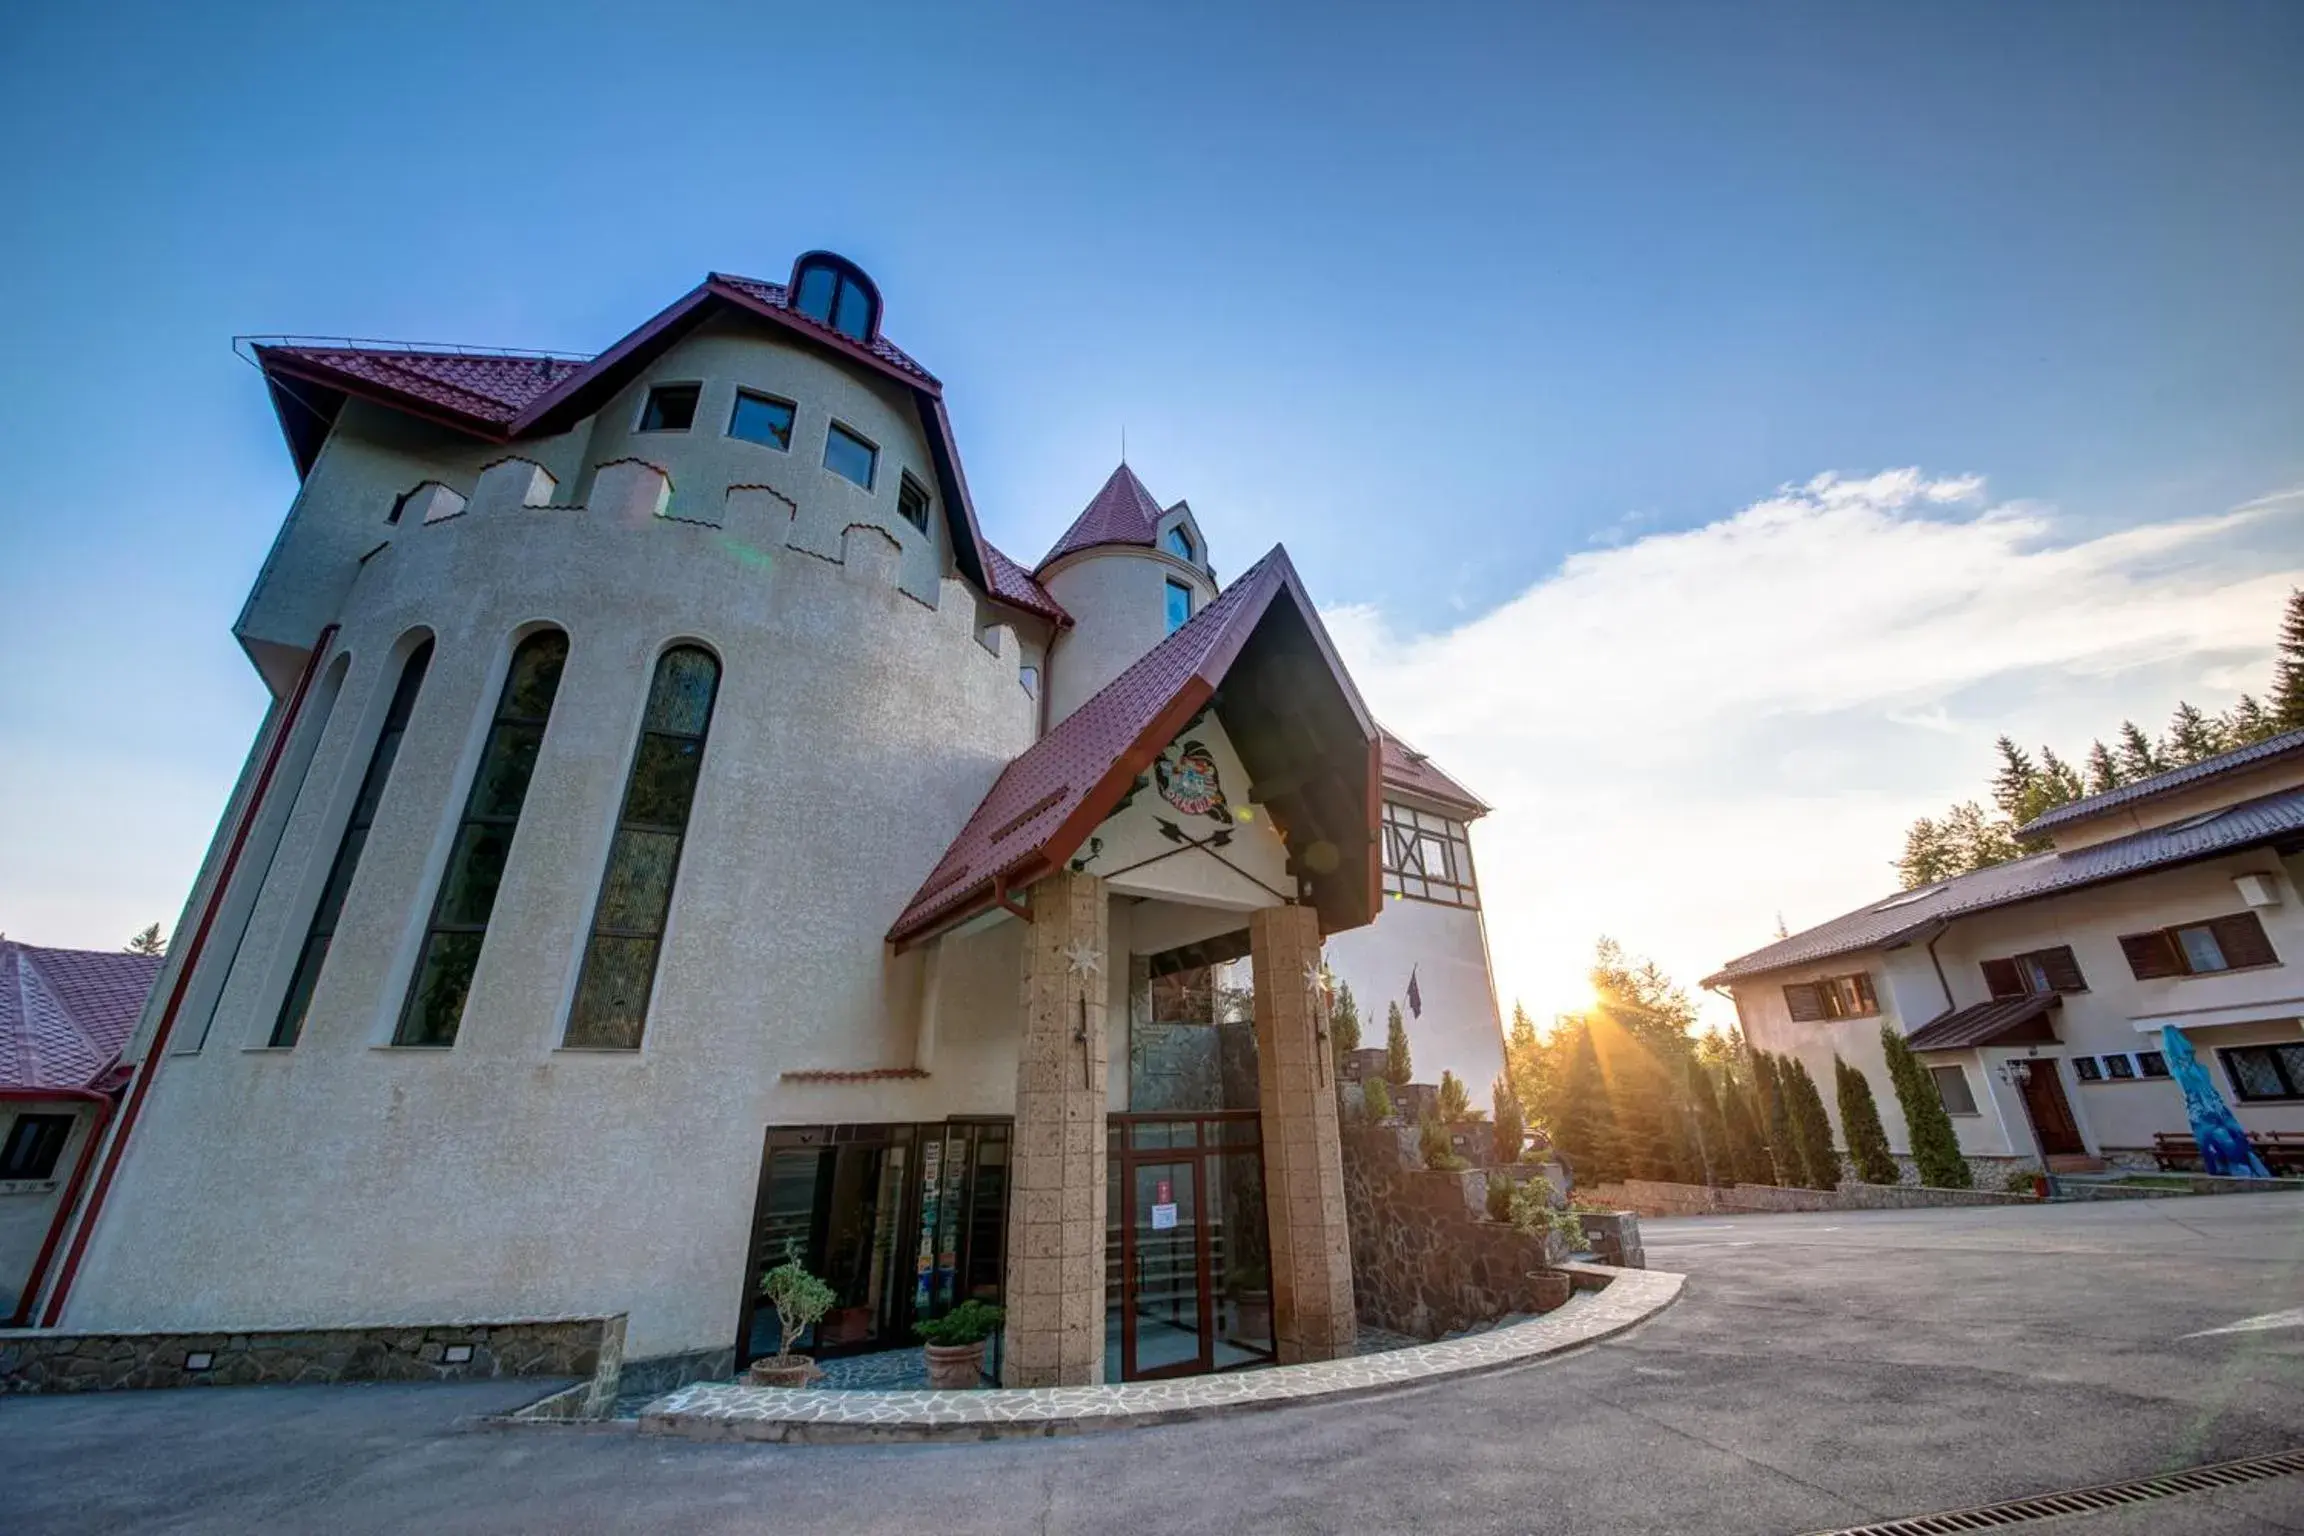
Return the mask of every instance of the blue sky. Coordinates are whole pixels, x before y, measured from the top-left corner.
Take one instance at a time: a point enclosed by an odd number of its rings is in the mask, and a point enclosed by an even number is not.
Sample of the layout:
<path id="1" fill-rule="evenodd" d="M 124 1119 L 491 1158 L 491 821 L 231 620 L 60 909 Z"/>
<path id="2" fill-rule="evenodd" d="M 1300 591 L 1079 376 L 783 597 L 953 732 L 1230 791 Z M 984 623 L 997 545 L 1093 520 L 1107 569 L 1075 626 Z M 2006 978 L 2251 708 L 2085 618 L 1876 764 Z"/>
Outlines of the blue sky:
<path id="1" fill-rule="evenodd" d="M 2304 11 L 2292 5 L 2089 5 L 2005 7 L 1256 8 L 1172 6 L 982 14 L 960 7 L 467 7 L 44 9 L 14 19 L 0 51 L 4 202 L 0 440 L 0 768 L 0 929 L 41 943 L 100 944 L 175 909 L 261 706 L 226 629 L 295 485 L 261 388 L 228 348 L 234 332 L 301 332 L 596 350 L 714 268 L 779 278 L 802 247 L 839 248 L 880 280 L 890 334 L 944 378 L 978 506 L 994 539 L 1029 562 L 1100 483 L 1120 443 L 1156 495 L 1190 498 L 1230 570 L 1284 538 L 1319 595 L 1397 651 L 1540 597 L 1569 562 L 1717 529 L 1786 486 L 1918 466 L 1928 484 L 1984 477 L 1968 499 L 1884 493 L 1885 517 L 1961 529 L 2006 507 L 2049 508 L 2012 557 L 2194 522 L 2304 483 Z M 1836 771 L 1888 796 L 1869 812 L 1890 838 L 1906 809 L 1969 792 L 1995 721 L 2034 719 L 2044 701 L 2160 717 L 2184 688 L 2209 705 L 2254 682 L 2269 616 L 2221 627 L 2216 608 L 2263 603 L 2304 542 L 2283 504 L 2154 556 L 2206 605 L 2153 653 L 2026 659 L 1885 698 L 1754 704 L 1787 719 L 1776 740 L 1873 742 Z M 1546 861 L 1542 824 L 1563 793 L 1480 721 L 1549 695 L 1435 697 L 1447 683 L 1404 673 L 1378 711 L 1487 768 L 1500 860 Z M 1544 751 L 1674 725 L 1642 717 L 1654 679 L 1568 636 L 1557 653 L 1502 663 L 1604 680 L 1621 707 L 1567 702 Z M 1690 973 L 1793 896 L 1749 873 L 1701 936 L 1631 905 L 1579 913 Z M 1865 897 L 1888 853 L 1862 822 L 1798 925 Z M 1551 976 L 1533 907 L 1491 914 L 1500 973 Z M 1801 748 L 1737 766 L 1755 797 L 1812 798 Z M 1735 614 L 1784 606 L 1762 586 Z"/>

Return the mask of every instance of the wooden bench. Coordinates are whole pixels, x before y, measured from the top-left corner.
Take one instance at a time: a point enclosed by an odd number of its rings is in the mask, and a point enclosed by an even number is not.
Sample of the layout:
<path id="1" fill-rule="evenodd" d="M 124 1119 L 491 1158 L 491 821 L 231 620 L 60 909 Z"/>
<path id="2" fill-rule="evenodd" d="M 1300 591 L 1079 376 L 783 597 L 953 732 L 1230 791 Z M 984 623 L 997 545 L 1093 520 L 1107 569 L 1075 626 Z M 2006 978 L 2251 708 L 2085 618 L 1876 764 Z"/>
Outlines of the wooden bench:
<path id="1" fill-rule="evenodd" d="M 2248 1139 L 2251 1148 L 2274 1176 L 2304 1176 L 2304 1133 L 2263 1132 L 2249 1134 Z M 2202 1159 L 2196 1138 L 2189 1134 L 2155 1133 L 2154 1154 L 2159 1167 L 2167 1171 L 2199 1171 Z"/>

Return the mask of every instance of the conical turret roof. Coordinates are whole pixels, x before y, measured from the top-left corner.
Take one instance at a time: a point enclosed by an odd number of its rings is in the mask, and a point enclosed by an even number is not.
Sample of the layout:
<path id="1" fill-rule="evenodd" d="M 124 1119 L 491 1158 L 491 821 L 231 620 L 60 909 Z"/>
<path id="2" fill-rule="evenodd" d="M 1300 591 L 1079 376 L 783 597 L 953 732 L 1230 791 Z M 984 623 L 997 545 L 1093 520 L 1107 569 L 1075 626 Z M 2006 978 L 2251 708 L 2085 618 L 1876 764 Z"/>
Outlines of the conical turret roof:
<path id="1" fill-rule="evenodd" d="M 1088 548 L 1110 545 L 1156 547 L 1156 531 L 1164 514 L 1158 503 L 1124 462 L 1118 466 L 1075 521 L 1038 564 L 1036 570 L 1043 570 L 1062 556 Z"/>

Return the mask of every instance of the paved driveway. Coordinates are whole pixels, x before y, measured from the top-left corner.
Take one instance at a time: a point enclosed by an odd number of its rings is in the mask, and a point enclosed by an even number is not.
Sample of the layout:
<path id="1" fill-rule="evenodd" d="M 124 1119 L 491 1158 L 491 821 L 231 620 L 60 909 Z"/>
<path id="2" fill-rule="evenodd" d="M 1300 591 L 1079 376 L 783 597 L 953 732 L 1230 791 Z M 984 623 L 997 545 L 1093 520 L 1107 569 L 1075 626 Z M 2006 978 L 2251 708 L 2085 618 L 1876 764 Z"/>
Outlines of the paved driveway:
<path id="1" fill-rule="evenodd" d="M 1759 1217 L 1650 1223 L 1650 1262 L 1691 1274 L 1683 1302 L 1630 1335 L 1547 1365 L 1366 1401 L 1065 1440 L 903 1447 L 733 1447 L 574 1431 L 461 1432 L 453 1421 L 527 1395 L 504 1387 L 248 1389 L 0 1401 L 0 1531 L 403 1531 L 1145 1532 L 1319 1531 L 1800 1532 L 2137 1476 L 2304 1445 L 2304 1326 L 2188 1336 L 2304 1305 L 2304 1196 L 2250 1196 L 2042 1208 Z M 2304 1531 L 2304 1477 L 2055 1525 L 2063 1532 Z"/>

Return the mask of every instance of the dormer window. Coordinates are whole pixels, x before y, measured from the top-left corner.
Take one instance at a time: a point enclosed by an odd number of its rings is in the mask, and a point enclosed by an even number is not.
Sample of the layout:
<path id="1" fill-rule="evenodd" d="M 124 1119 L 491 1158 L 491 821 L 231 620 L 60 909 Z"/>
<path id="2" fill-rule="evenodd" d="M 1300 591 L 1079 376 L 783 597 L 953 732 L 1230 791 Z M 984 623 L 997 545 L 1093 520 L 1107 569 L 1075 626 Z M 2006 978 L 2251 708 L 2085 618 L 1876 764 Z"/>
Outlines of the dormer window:
<path id="1" fill-rule="evenodd" d="M 1168 552 L 1189 563 L 1197 560 L 1197 552 L 1189 532 L 1180 524 L 1171 528 L 1166 535 L 1166 545 Z"/>
<path id="2" fill-rule="evenodd" d="M 791 288 L 791 306 L 800 313 L 859 342 L 868 342 L 877 331 L 879 302 L 875 288 L 857 267 L 825 253 L 810 253 L 798 262 Z"/>

